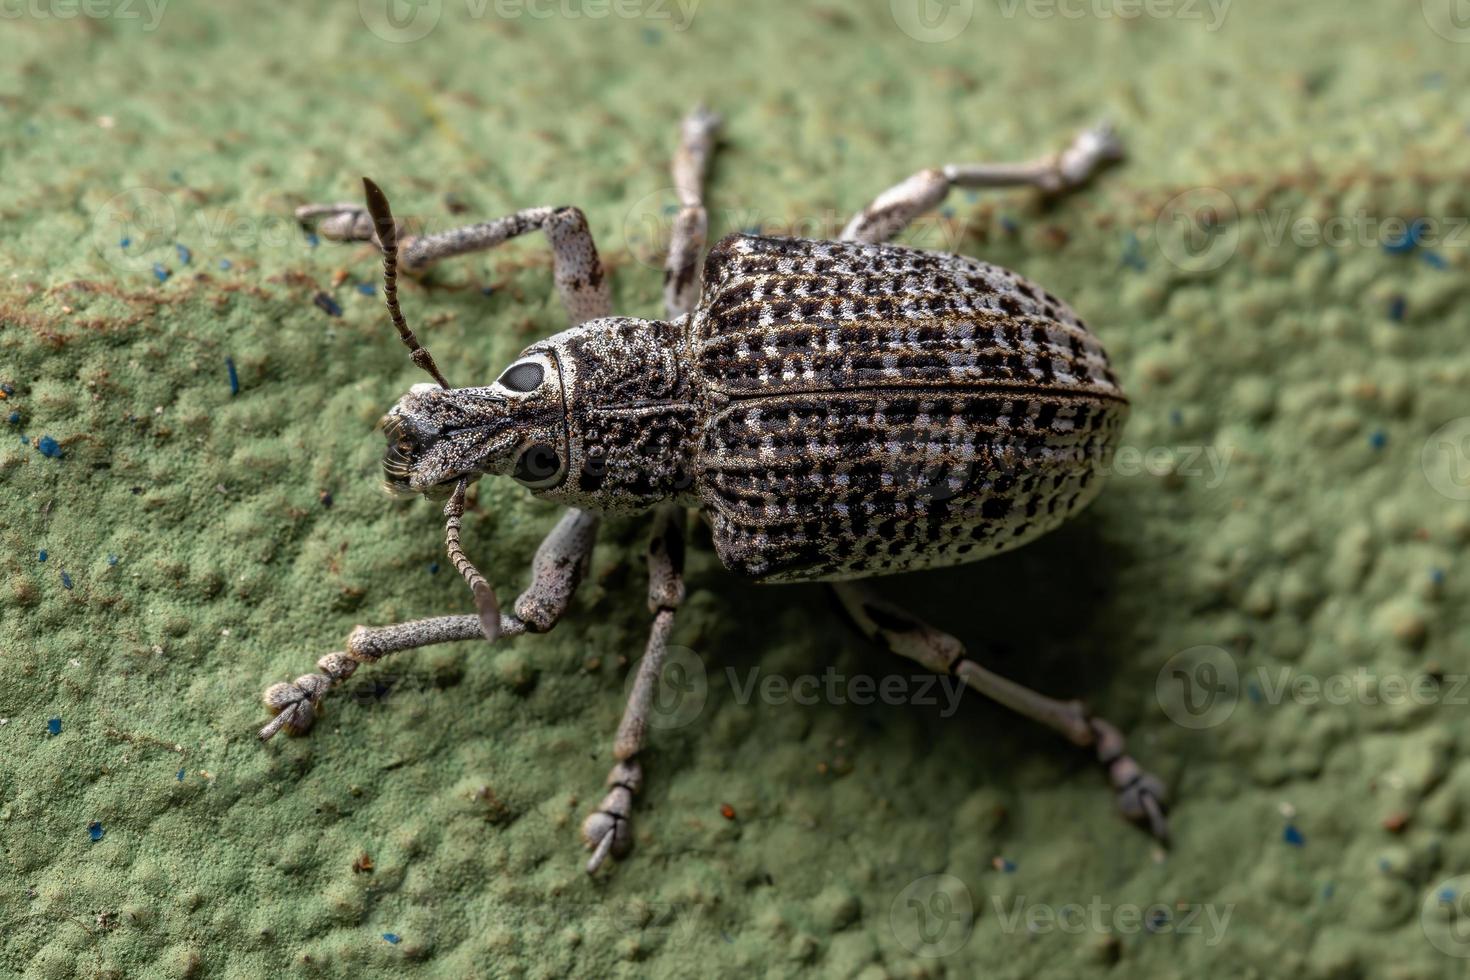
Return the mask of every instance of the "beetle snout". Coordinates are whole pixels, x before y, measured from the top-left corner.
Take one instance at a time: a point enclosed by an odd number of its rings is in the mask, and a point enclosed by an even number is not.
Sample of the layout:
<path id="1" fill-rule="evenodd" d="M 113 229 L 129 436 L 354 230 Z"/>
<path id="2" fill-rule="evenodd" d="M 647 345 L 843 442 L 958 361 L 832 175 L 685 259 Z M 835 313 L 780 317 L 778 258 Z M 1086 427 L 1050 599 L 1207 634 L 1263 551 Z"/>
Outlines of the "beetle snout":
<path id="1" fill-rule="evenodd" d="M 514 423 L 504 398 L 486 388 L 445 389 L 432 385 L 417 385 L 390 410 L 381 423 L 387 442 L 383 460 L 387 490 L 394 495 L 424 494 L 433 498 L 448 495 L 457 479 L 467 475 L 477 476 L 495 467 L 497 458 L 515 444 Z"/>

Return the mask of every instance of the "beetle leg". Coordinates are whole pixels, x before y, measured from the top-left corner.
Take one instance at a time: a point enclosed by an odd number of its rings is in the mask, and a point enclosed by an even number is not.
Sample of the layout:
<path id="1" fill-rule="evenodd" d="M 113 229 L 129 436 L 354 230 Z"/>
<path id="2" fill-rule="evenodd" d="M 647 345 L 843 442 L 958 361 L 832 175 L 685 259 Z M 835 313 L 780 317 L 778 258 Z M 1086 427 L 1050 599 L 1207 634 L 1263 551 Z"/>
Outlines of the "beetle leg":
<path id="1" fill-rule="evenodd" d="M 879 599 L 866 587 L 852 583 L 834 583 L 834 587 L 845 609 L 864 633 L 887 646 L 893 652 L 913 660 L 934 671 L 954 674 L 975 690 L 1026 717 L 1052 728 L 1079 747 L 1092 749 L 1108 773 L 1123 814 L 1131 820 L 1145 825 L 1157 839 L 1168 842 L 1166 788 L 1158 778 L 1143 770 L 1127 752 L 1123 736 L 1113 724 L 1092 714 L 1082 702 L 1051 699 L 983 668 L 968 658 L 961 641 L 928 625 L 895 606 Z"/>
<path id="2" fill-rule="evenodd" d="M 264 694 L 264 702 L 276 715 L 258 735 L 264 741 L 283 729 L 300 735 L 311 728 L 323 697 L 339 683 L 351 676 L 360 664 L 375 662 L 388 654 L 457 640 L 484 639 L 477 614 L 436 617 L 380 627 L 357 626 L 349 637 L 346 651 L 329 653 L 317 662 L 317 672 L 271 686 Z M 565 612 L 576 589 L 588 570 L 600 517 L 585 511 L 570 508 L 539 546 L 532 564 L 532 582 L 516 600 L 513 614 L 501 612 L 499 636 L 503 638 L 549 631 Z"/>
<path id="3" fill-rule="evenodd" d="M 630 822 L 633 796 L 641 790 L 643 774 L 638 756 L 644 746 L 653 699 L 662 671 L 675 611 L 686 595 L 682 576 L 684 555 L 683 510 L 666 507 L 659 512 L 648 546 L 649 584 L 649 607 L 654 617 L 648 643 L 618 729 L 613 752 L 616 761 L 607 778 L 608 791 L 596 810 L 585 819 L 581 829 L 586 847 L 594 852 L 586 865 L 588 873 L 595 873 L 609 855 L 622 858 L 633 843 Z"/>
<path id="4" fill-rule="evenodd" d="M 954 164 L 923 170 L 879 195 L 871 204 L 851 220 L 842 234 L 842 240 L 878 243 L 887 241 L 901 232 L 915 219 L 939 205 L 953 187 L 986 188 L 1033 186 L 1048 194 L 1060 194 L 1083 186 L 1103 165 L 1123 158 L 1123 147 L 1112 127 L 1104 123 L 1082 131 L 1066 149 L 1031 162 L 1020 164 Z"/>
<path id="5" fill-rule="evenodd" d="M 403 237 L 400 256 L 404 271 L 420 272 L 441 259 L 489 249 L 534 230 L 544 231 L 552 247 L 554 279 L 573 326 L 612 315 L 610 294 L 600 257 L 583 212 L 577 207 L 540 207 L 523 210 L 502 218 L 427 235 Z M 360 204 L 312 204 L 296 209 L 296 218 L 306 227 L 315 227 L 324 237 L 336 241 L 376 241 L 371 217 Z"/>
<path id="6" fill-rule="evenodd" d="M 699 261 L 707 239 L 708 219 L 703 196 L 703 188 L 717 133 L 723 122 L 721 117 L 702 106 L 698 106 L 682 121 L 680 145 L 673 162 L 672 173 L 681 209 L 674 222 L 665 272 L 664 296 L 668 318 L 672 320 L 689 313 L 698 301 L 700 290 Z"/>

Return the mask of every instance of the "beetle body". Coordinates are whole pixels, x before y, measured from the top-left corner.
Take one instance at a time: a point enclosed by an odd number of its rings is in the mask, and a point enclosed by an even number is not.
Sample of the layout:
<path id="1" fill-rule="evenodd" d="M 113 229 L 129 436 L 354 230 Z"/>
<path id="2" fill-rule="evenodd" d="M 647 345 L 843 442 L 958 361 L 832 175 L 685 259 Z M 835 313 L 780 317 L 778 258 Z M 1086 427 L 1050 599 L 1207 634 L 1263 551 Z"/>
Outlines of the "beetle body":
<path id="1" fill-rule="evenodd" d="M 665 265 L 664 320 L 618 317 L 586 218 L 574 207 L 532 207 L 494 220 L 404 240 L 403 263 L 414 270 L 540 229 L 553 249 L 553 277 L 572 327 L 529 347 L 492 384 L 454 389 L 408 325 L 396 300 L 400 229 L 380 188 L 364 179 L 365 209 L 349 203 L 306 205 L 296 213 L 332 238 L 381 244 L 388 315 L 415 362 L 438 384 L 415 385 L 384 418 L 389 490 L 445 499 L 445 552 L 473 594 L 476 612 L 353 630 L 345 650 L 319 658 L 316 672 L 268 687 L 263 700 L 276 715 L 259 736 L 309 728 L 326 691 L 386 654 L 453 640 L 499 640 L 555 627 L 587 573 L 602 514 L 653 514 L 647 553 L 649 633 L 617 732 L 603 798 L 581 825 L 589 873 L 633 847 L 631 816 L 675 620 L 686 594 L 682 573 L 686 508 L 703 514 L 724 565 L 759 582 L 827 581 L 857 629 L 901 657 L 950 677 L 1092 751 L 1106 771 L 1122 813 L 1167 841 L 1166 787 L 1131 758 L 1120 730 L 1077 700 L 1053 699 L 1002 677 L 969 657 L 962 642 L 884 600 L 859 579 L 978 560 L 1034 541 L 1091 502 L 1128 407 L 1100 344 L 1068 305 L 1013 272 L 968 258 L 883 244 L 958 187 L 1033 186 L 1050 194 L 1075 189 L 1123 151 L 1109 126 L 1087 128 L 1062 151 L 1025 164 L 953 164 L 922 170 L 879 195 L 847 225 L 839 242 L 732 235 L 700 262 L 708 225 L 702 185 L 719 118 L 699 107 L 685 119 L 671 173 L 679 200 Z M 460 536 L 470 482 L 484 475 L 510 475 L 537 496 L 568 508 L 535 551 L 528 585 L 507 611 L 466 553 Z"/>
<path id="2" fill-rule="evenodd" d="M 430 474 L 423 481 L 440 484 L 472 470 L 514 474 L 540 497 L 598 512 L 637 513 L 669 500 L 703 510 L 723 564 L 741 575 L 768 582 L 859 578 L 973 561 L 1022 545 L 1057 526 L 1088 503 L 1100 489 L 1099 467 L 1126 420 L 1127 405 L 1101 345 L 1069 306 L 1013 272 L 965 257 L 895 246 L 732 235 L 712 249 L 705 266 L 702 299 L 695 312 L 672 322 L 607 317 L 572 328 L 527 348 L 510 370 L 531 363 L 543 368 L 531 393 L 510 386 L 444 391 L 424 385 L 416 396 L 465 405 L 476 397 L 493 399 L 465 413 L 469 420 L 486 411 L 504 420 L 500 452 L 458 451 L 453 458 L 479 464 Z M 413 406 L 405 399 L 394 415 L 433 415 L 443 430 L 446 406 Z"/>

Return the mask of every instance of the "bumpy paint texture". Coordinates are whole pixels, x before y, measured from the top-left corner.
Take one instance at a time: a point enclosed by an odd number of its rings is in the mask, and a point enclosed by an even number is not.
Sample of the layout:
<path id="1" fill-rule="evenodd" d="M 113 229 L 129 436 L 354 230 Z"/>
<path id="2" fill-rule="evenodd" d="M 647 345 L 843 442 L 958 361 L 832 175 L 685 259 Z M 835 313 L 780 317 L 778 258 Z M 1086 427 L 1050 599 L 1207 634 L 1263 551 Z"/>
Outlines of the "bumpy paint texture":
<path id="1" fill-rule="evenodd" d="M 7 7 L 0 84 L 0 764 L 0 974 L 32 976 L 798 976 L 1450 976 L 1463 967 L 1470 866 L 1470 566 L 1470 259 L 1469 38 L 1445 3 L 1098 3 L 460 2 L 329 4 L 115 3 Z M 1175 845 L 1167 854 L 1114 814 L 1107 783 L 1083 752 L 977 698 L 949 696 L 851 631 L 820 586 L 749 586 L 727 574 L 697 534 L 676 632 L 683 694 L 652 738 L 632 857 L 590 881 L 576 827 L 599 796 L 628 675 L 646 637 L 641 524 L 611 522 L 568 619 L 546 636 L 432 648 L 364 668 L 330 698 L 309 737 L 257 743 L 263 687 L 306 671 L 355 625 L 472 609 L 442 554 L 438 507 L 381 495 L 377 419 L 419 376 L 383 316 L 372 249 L 311 242 L 290 219 L 297 204 L 355 198 L 363 173 L 385 186 L 398 212 L 436 230 L 541 204 L 584 207 L 627 316 L 659 314 L 661 248 L 677 205 L 667 170 L 680 116 L 700 99 L 728 118 L 709 188 L 713 239 L 739 229 L 831 237 L 877 192 L 925 165 L 1034 157 L 1102 114 L 1117 122 L 1132 156 L 1084 192 L 1047 207 L 1029 193 L 959 194 L 903 240 L 1015 267 L 1073 305 L 1106 345 L 1133 409 L 1107 486 L 1083 516 L 1034 544 L 984 563 L 895 580 L 892 594 L 958 635 L 978 660 L 1039 690 L 1087 701 L 1129 732 L 1134 755 L 1173 786 Z M 493 379 L 522 347 L 562 326 L 542 242 L 453 261 L 402 292 L 409 318 L 455 384 Z M 465 521 L 466 542 L 503 596 L 513 596 L 556 511 L 506 481 L 481 485 Z"/>

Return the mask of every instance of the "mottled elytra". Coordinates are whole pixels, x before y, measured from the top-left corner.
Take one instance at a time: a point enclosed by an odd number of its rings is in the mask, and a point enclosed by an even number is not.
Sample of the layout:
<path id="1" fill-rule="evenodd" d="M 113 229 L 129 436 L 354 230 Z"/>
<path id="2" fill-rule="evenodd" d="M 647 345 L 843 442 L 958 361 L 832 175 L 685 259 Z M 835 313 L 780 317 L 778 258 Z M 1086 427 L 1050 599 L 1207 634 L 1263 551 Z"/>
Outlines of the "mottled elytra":
<path id="1" fill-rule="evenodd" d="M 384 465 L 390 491 L 444 499 L 449 557 L 473 591 L 477 612 L 353 630 L 345 650 L 320 658 L 317 672 L 269 688 L 264 701 L 277 715 L 259 734 L 309 729 L 329 688 L 385 654 L 442 642 L 545 632 L 561 618 L 589 564 L 601 514 L 649 513 L 655 519 L 648 552 L 651 635 L 616 737 L 606 795 L 582 826 L 591 871 L 632 847 L 631 810 L 644 778 L 640 754 L 675 612 L 683 600 L 683 532 L 690 509 L 708 521 L 720 560 L 733 572 L 760 582 L 829 581 L 860 630 L 898 654 L 946 674 L 1093 751 L 1106 769 L 1123 812 L 1166 840 L 1165 787 L 1127 755 L 1120 731 L 1081 704 L 1050 699 L 992 673 L 969 658 L 960 642 L 882 600 L 860 579 L 981 559 L 1028 543 L 1080 511 L 1101 489 L 1096 462 L 1112 449 L 1128 409 L 1102 345 L 1068 305 L 1016 273 L 970 258 L 883 244 L 959 187 L 1031 186 L 1053 194 L 1075 189 L 1122 152 L 1107 126 L 1085 130 L 1062 151 L 1022 165 L 953 165 L 921 171 L 885 192 L 852 219 L 838 242 L 732 235 L 713 247 L 699 272 L 708 227 L 702 187 L 720 119 L 699 108 L 685 119 L 672 171 L 681 207 L 674 223 L 665 277 L 666 320 L 613 317 L 606 280 L 585 216 L 575 207 L 534 207 L 501 219 L 402 241 L 383 192 L 366 180 L 367 207 L 349 203 L 301 207 L 297 216 L 334 241 L 374 241 L 382 248 L 388 309 L 400 337 L 436 384 L 417 384 L 386 414 Z M 396 267 L 421 270 L 437 260 L 489 248 L 534 229 L 546 233 L 571 327 L 529 347 L 490 385 L 453 389 L 408 327 L 397 304 Z M 506 612 L 459 544 L 466 486 L 484 475 L 508 476 L 568 510 L 536 552 L 529 587 Z"/>

